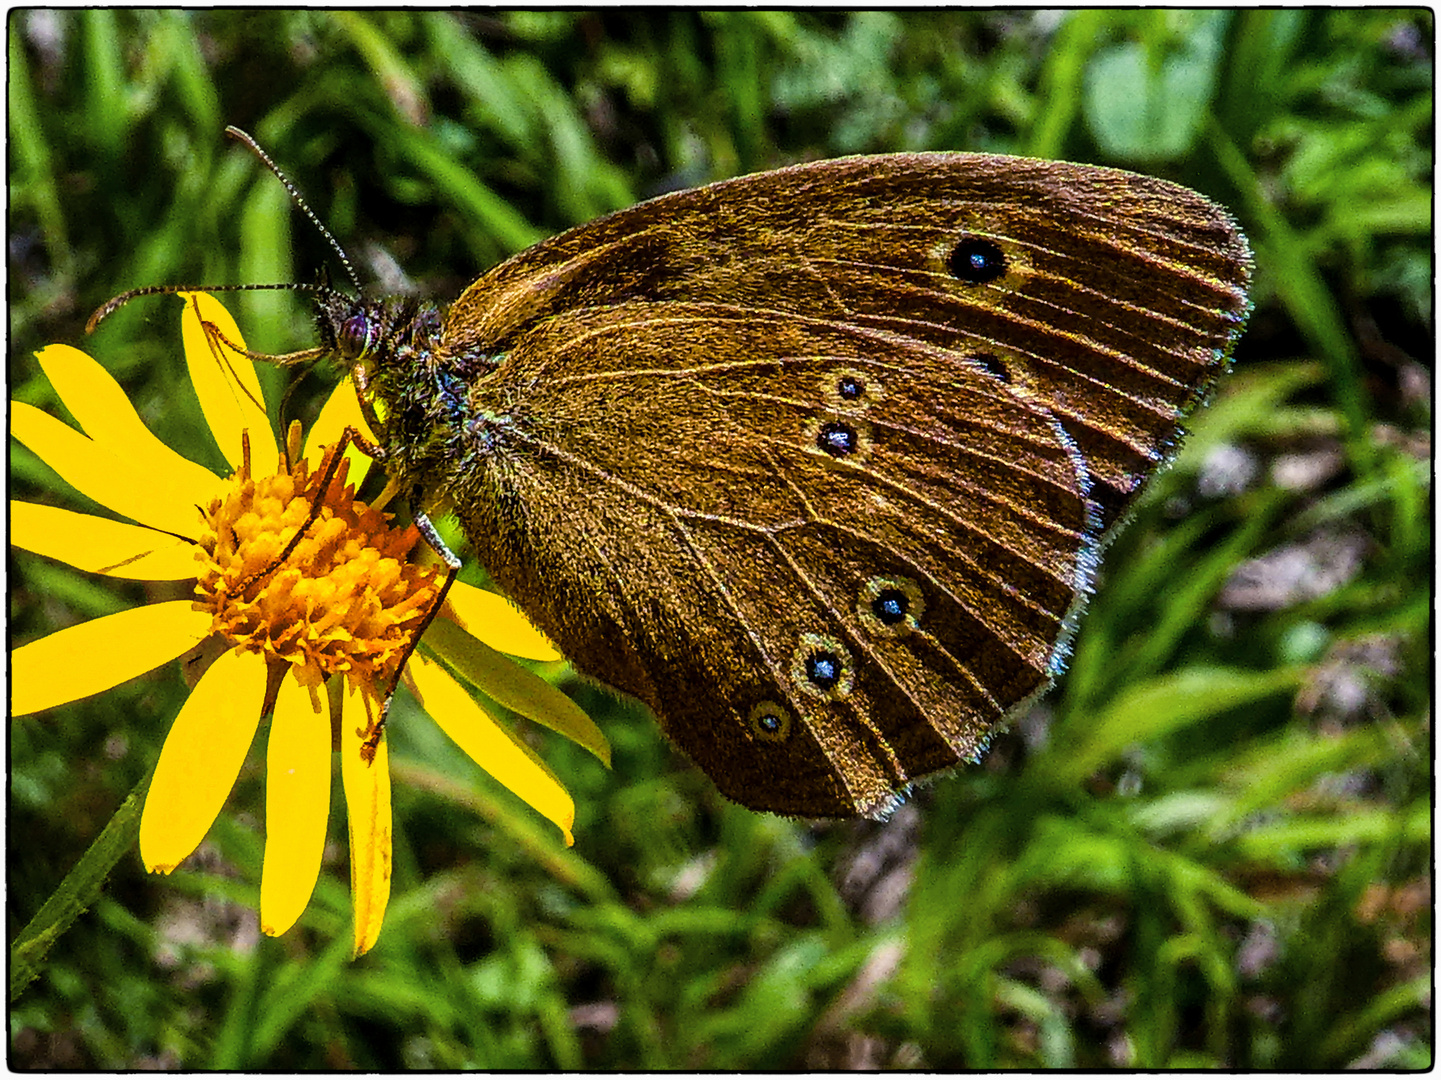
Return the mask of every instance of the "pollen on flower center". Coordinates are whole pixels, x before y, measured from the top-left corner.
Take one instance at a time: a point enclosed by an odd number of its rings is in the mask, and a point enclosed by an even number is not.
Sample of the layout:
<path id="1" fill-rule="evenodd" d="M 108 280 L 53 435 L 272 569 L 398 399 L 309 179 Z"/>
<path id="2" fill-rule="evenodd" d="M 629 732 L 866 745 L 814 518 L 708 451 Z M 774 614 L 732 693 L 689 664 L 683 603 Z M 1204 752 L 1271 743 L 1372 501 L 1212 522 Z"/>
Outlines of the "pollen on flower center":
<path id="1" fill-rule="evenodd" d="M 322 494 L 325 462 L 313 469 L 301 457 L 298 423 L 288 432 L 290 471 L 262 477 L 251 477 L 248 456 L 235 475 L 233 489 L 206 509 L 207 530 L 200 540 L 197 602 L 213 613 L 212 630 L 229 642 L 286 662 L 300 683 L 314 688 L 331 674 L 344 674 L 376 696 L 394 674 L 439 589 L 441 572 L 406 561 L 420 537 L 414 526 L 402 530 L 389 527 L 387 516 L 354 499 L 354 490 L 346 485 L 347 464 L 344 460 Z M 280 563 L 280 557 L 308 520 L 302 537 Z M 317 497 L 321 500 L 319 513 L 310 521 Z"/>

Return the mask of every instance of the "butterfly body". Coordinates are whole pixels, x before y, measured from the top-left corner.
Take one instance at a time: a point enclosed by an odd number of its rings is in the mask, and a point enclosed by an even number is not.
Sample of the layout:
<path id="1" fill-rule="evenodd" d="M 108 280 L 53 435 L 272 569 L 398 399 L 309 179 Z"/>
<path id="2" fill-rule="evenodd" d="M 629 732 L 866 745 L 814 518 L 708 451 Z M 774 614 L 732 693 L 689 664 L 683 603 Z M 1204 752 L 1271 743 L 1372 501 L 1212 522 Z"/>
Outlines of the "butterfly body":
<path id="1" fill-rule="evenodd" d="M 978 757 L 993 731 L 1054 679 L 1105 536 L 1179 436 L 1181 421 L 1219 377 L 1245 316 L 1249 253 L 1225 211 L 1176 185 L 1103 169 L 983 155 L 931 154 L 844 159 L 759 174 L 649 201 L 541 243 L 481 276 L 452 306 L 323 302 L 321 327 L 378 411 L 388 470 L 427 505 L 453 505 L 490 575 L 583 671 L 648 703 L 667 732 L 732 798 L 754 808 L 814 817 L 882 813 L 913 780 Z"/>

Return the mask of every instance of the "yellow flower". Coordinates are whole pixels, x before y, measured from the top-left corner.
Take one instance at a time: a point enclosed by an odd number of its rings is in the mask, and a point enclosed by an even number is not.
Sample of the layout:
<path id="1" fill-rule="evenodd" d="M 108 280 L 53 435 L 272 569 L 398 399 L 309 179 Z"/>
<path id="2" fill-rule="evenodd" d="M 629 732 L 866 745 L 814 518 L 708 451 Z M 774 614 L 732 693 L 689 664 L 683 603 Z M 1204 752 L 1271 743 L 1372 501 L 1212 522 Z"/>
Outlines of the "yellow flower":
<path id="1" fill-rule="evenodd" d="M 194 599 L 154 603 L 70 627 L 16 649 L 12 655 L 12 712 L 21 716 L 97 694 L 187 653 L 214 656 L 176 717 L 160 754 L 141 817 L 140 850 L 147 869 L 167 873 L 196 850 L 235 782 L 263 715 L 270 713 L 266 782 L 267 833 L 260 893 L 261 927 L 274 936 L 290 928 L 306 907 L 319 875 L 329 805 L 332 750 L 339 749 L 349 826 L 356 955 L 376 941 L 389 895 L 391 836 L 388 757 L 383 733 L 369 762 L 361 755 L 409 643 L 437 595 L 443 571 L 406 561 L 420 534 L 389 528 L 387 517 L 353 497 L 369 460 L 352 449 L 321 491 L 328 457 L 347 425 L 365 430 L 353 390 L 346 384 L 328 402 L 302 447 L 298 423 L 280 447 L 269 426 L 253 364 L 206 331 L 207 323 L 242 349 L 245 343 L 227 312 L 209 295 L 185 294 L 182 333 L 187 363 L 208 424 L 234 473 L 222 478 L 181 456 L 150 433 L 116 382 L 92 358 L 69 346 L 51 345 L 36 356 L 84 435 L 37 408 L 12 400 L 12 433 L 77 490 L 137 525 L 22 501 L 11 501 L 11 543 L 91 572 L 138 580 L 194 582 Z M 566 696 L 490 648 L 533 659 L 555 659 L 554 649 L 501 597 L 456 582 L 423 647 L 499 702 L 576 740 L 608 761 L 605 738 Z M 479 764 L 559 827 L 570 844 L 575 807 L 562 785 L 528 747 L 490 717 L 439 663 L 417 650 L 406 665 L 406 683 L 434 719 Z"/>

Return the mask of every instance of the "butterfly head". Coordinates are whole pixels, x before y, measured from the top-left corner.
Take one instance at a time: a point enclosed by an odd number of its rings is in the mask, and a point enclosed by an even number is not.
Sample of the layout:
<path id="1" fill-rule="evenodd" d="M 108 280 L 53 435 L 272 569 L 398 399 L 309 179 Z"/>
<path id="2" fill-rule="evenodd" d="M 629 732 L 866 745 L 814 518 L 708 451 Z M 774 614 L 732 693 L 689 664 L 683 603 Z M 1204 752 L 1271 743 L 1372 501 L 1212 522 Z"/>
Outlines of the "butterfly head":
<path id="1" fill-rule="evenodd" d="M 408 298 L 357 298 L 329 289 L 318 293 L 316 324 L 321 347 L 349 370 L 359 386 L 380 400 L 405 396 L 405 384 L 413 380 L 417 364 L 424 368 L 433 357 L 435 343 L 442 325 L 438 306 Z"/>

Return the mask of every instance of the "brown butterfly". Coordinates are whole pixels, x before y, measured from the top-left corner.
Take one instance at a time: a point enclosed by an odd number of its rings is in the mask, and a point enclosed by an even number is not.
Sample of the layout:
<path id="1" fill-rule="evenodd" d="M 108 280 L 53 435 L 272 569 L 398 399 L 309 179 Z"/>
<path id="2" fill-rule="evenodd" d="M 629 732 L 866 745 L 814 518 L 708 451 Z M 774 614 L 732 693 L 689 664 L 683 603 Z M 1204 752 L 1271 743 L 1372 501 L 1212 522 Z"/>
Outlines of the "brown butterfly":
<path id="1" fill-rule="evenodd" d="M 321 289 L 320 348 L 350 365 L 390 474 L 424 514 L 453 507 L 489 574 L 582 671 L 647 703 L 666 731 L 730 798 L 754 809 L 825 818 L 883 814 L 916 779 L 979 757 L 993 732 L 1056 677 L 1104 541 L 1181 435 L 1181 421 L 1214 387 L 1248 312 L 1249 248 L 1227 212 L 1172 182 L 1096 167 L 979 154 L 928 153 L 849 158 L 779 169 L 657 198 L 542 242 L 484 274 L 449 308 L 406 300 L 361 300 Z"/>

